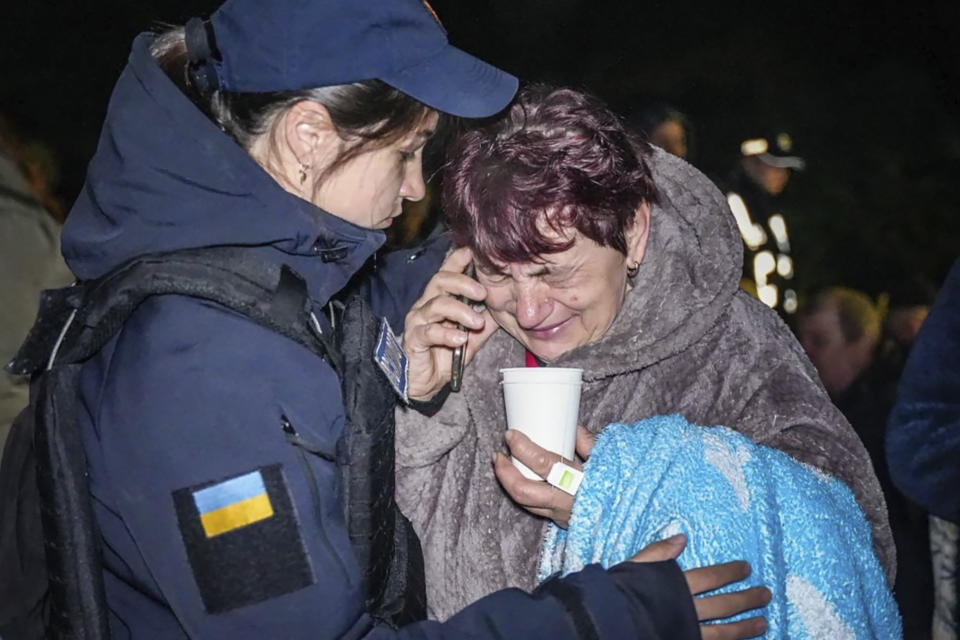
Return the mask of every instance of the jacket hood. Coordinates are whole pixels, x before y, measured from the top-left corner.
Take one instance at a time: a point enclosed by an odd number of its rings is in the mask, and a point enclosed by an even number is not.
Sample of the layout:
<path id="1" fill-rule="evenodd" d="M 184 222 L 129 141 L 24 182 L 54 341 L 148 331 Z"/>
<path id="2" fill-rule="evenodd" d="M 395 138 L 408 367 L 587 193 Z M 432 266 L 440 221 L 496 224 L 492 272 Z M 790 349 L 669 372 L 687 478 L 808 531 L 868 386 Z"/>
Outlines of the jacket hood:
<path id="1" fill-rule="evenodd" d="M 651 227 L 646 252 L 636 276 L 614 323 L 600 341 L 572 350 L 557 360 L 554 365 L 583 367 L 585 379 L 598 379 L 649 366 L 679 352 L 702 337 L 726 310 L 737 290 L 742 267 L 742 242 L 724 197 L 708 178 L 681 159 L 655 147 L 648 159 L 659 194 L 659 202 L 651 209 Z"/>
<path id="2" fill-rule="evenodd" d="M 72 271 L 81 279 L 97 278 L 137 255 L 211 246 L 239 246 L 266 247 L 268 258 L 289 263 L 305 277 L 315 299 L 330 297 L 384 241 L 384 233 L 359 227 L 323 211 L 308 202 L 285 191 L 246 151 L 221 131 L 170 81 L 148 52 L 153 35 L 143 33 L 134 40 L 130 58 L 113 91 L 98 147 L 89 165 L 85 184 L 67 219 L 62 236 L 63 253 Z M 341 272 L 339 277 L 310 277 L 317 267 Z"/>

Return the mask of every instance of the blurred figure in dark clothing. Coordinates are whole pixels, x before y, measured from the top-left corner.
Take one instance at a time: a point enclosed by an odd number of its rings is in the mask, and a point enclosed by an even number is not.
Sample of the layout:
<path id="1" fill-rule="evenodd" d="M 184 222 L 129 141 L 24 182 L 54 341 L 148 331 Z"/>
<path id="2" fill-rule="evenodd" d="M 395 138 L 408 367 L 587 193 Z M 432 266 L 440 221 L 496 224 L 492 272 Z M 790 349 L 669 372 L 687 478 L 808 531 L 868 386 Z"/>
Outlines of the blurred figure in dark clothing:
<path id="1" fill-rule="evenodd" d="M 960 418 L 960 259 L 951 270 L 918 335 L 903 372 L 895 407 L 889 422 L 887 436 L 887 457 L 896 485 L 931 514 L 931 542 L 936 590 L 933 636 L 935 640 L 956 639 L 960 630 L 960 574 L 958 568 L 958 543 L 960 539 Z"/>
<path id="2" fill-rule="evenodd" d="M 885 496 L 897 551 L 897 576 L 894 591 L 903 619 L 905 640 L 924 640 L 929 639 L 933 606 L 933 580 L 930 554 L 928 520 L 924 511 L 907 499 L 892 483 L 885 453 L 886 424 L 895 401 L 899 371 L 896 364 L 900 347 L 889 346 L 889 356 L 882 356 L 879 347 L 883 325 L 880 309 L 866 294 L 852 289 L 833 287 L 817 293 L 797 314 L 797 331 L 800 342 L 820 374 L 822 382 L 836 405 L 844 414 L 866 447 Z"/>
<path id="3" fill-rule="evenodd" d="M 692 143 L 692 130 L 690 122 L 686 115 L 680 111 L 666 104 L 656 104 L 642 110 L 628 119 L 626 124 L 630 129 L 643 133 L 651 143 L 678 157 L 689 160 Z"/>
<path id="4" fill-rule="evenodd" d="M 62 214 L 62 209 L 54 198 L 42 164 L 37 161 L 37 155 L 22 144 L 8 124 L 0 117 L 0 360 L 4 365 L 11 359 L 32 325 L 37 312 L 40 290 L 69 284 L 73 279 L 60 254 L 59 225 L 55 217 Z M 15 378 L 0 370 L 0 449 L 5 441 L 12 421 L 28 402 L 28 381 Z"/>
<path id="5" fill-rule="evenodd" d="M 881 343 L 878 354 L 878 361 L 885 375 L 892 380 L 894 387 L 898 382 L 906 360 L 911 348 L 936 296 L 936 289 L 928 282 L 916 277 L 908 277 L 893 283 L 887 288 L 887 311 L 884 319 Z"/>
<path id="6" fill-rule="evenodd" d="M 791 172 L 805 168 L 805 161 L 794 154 L 793 140 L 787 132 L 779 131 L 766 136 L 746 139 L 741 144 L 739 165 L 732 177 L 727 180 L 724 191 L 744 242 L 744 254 L 742 287 L 770 307 L 787 317 L 797 310 L 798 298 L 793 284 L 794 268 L 787 222 L 779 198 L 790 180 Z"/>

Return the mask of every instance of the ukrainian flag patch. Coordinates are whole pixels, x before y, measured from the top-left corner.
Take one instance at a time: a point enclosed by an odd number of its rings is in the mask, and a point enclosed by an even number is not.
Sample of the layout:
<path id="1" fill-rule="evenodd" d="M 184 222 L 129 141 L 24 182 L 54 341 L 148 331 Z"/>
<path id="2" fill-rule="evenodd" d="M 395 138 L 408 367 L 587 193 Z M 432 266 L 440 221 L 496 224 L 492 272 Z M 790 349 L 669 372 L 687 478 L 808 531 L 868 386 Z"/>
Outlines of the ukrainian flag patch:
<path id="1" fill-rule="evenodd" d="M 274 512 L 261 475 L 259 470 L 222 482 L 193 493 L 193 499 L 199 513 L 202 526 L 206 536 L 210 538 L 273 516 Z"/>
<path id="2" fill-rule="evenodd" d="M 279 596 L 314 584 L 316 580 L 301 534 L 299 518 L 281 464 L 276 464 L 174 491 L 173 500 L 181 535 L 197 587 L 207 613 L 221 613 Z"/>

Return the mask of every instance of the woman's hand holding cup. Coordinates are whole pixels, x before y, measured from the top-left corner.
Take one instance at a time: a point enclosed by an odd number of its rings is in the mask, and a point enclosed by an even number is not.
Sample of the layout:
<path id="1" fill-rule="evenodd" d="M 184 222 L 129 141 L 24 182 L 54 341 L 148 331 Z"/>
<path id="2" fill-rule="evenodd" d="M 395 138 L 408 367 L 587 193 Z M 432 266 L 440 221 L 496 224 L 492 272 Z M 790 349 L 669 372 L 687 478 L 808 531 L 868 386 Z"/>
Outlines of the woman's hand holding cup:
<path id="1" fill-rule="evenodd" d="M 494 470 L 498 480 L 513 500 L 533 514 L 550 519 L 563 528 L 567 527 L 571 514 L 574 496 L 544 481 L 527 479 L 511 461 L 510 457 L 499 452 L 494 452 Z M 579 470 L 583 470 L 580 462 L 573 460 L 565 460 L 558 454 L 547 450 L 537 445 L 524 434 L 515 430 L 507 430 L 505 437 L 511 455 L 539 476 L 545 479 L 556 462 L 560 461 Z M 594 442 L 594 434 L 578 425 L 576 437 L 576 452 L 581 461 L 588 458 Z"/>

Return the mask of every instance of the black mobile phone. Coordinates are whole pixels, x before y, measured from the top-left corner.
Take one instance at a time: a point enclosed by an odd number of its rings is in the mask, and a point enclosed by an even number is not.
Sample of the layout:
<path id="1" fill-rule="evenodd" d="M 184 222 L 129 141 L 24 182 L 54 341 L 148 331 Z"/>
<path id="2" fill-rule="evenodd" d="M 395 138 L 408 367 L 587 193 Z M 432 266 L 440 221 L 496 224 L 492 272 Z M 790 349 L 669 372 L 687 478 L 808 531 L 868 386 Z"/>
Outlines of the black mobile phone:
<path id="1" fill-rule="evenodd" d="M 465 362 L 465 353 L 467 344 L 466 340 L 463 344 L 454 348 L 452 362 L 451 380 L 450 384 L 452 392 L 459 392 L 461 388 Z M 466 268 L 464 273 L 472 278 L 475 278 L 475 270 L 474 263 L 471 261 Z M 457 299 L 467 304 L 472 302 L 464 296 L 457 296 Z M 469 336 L 469 330 L 461 325 L 457 324 L 458 328 L 463 331 Z"/>

